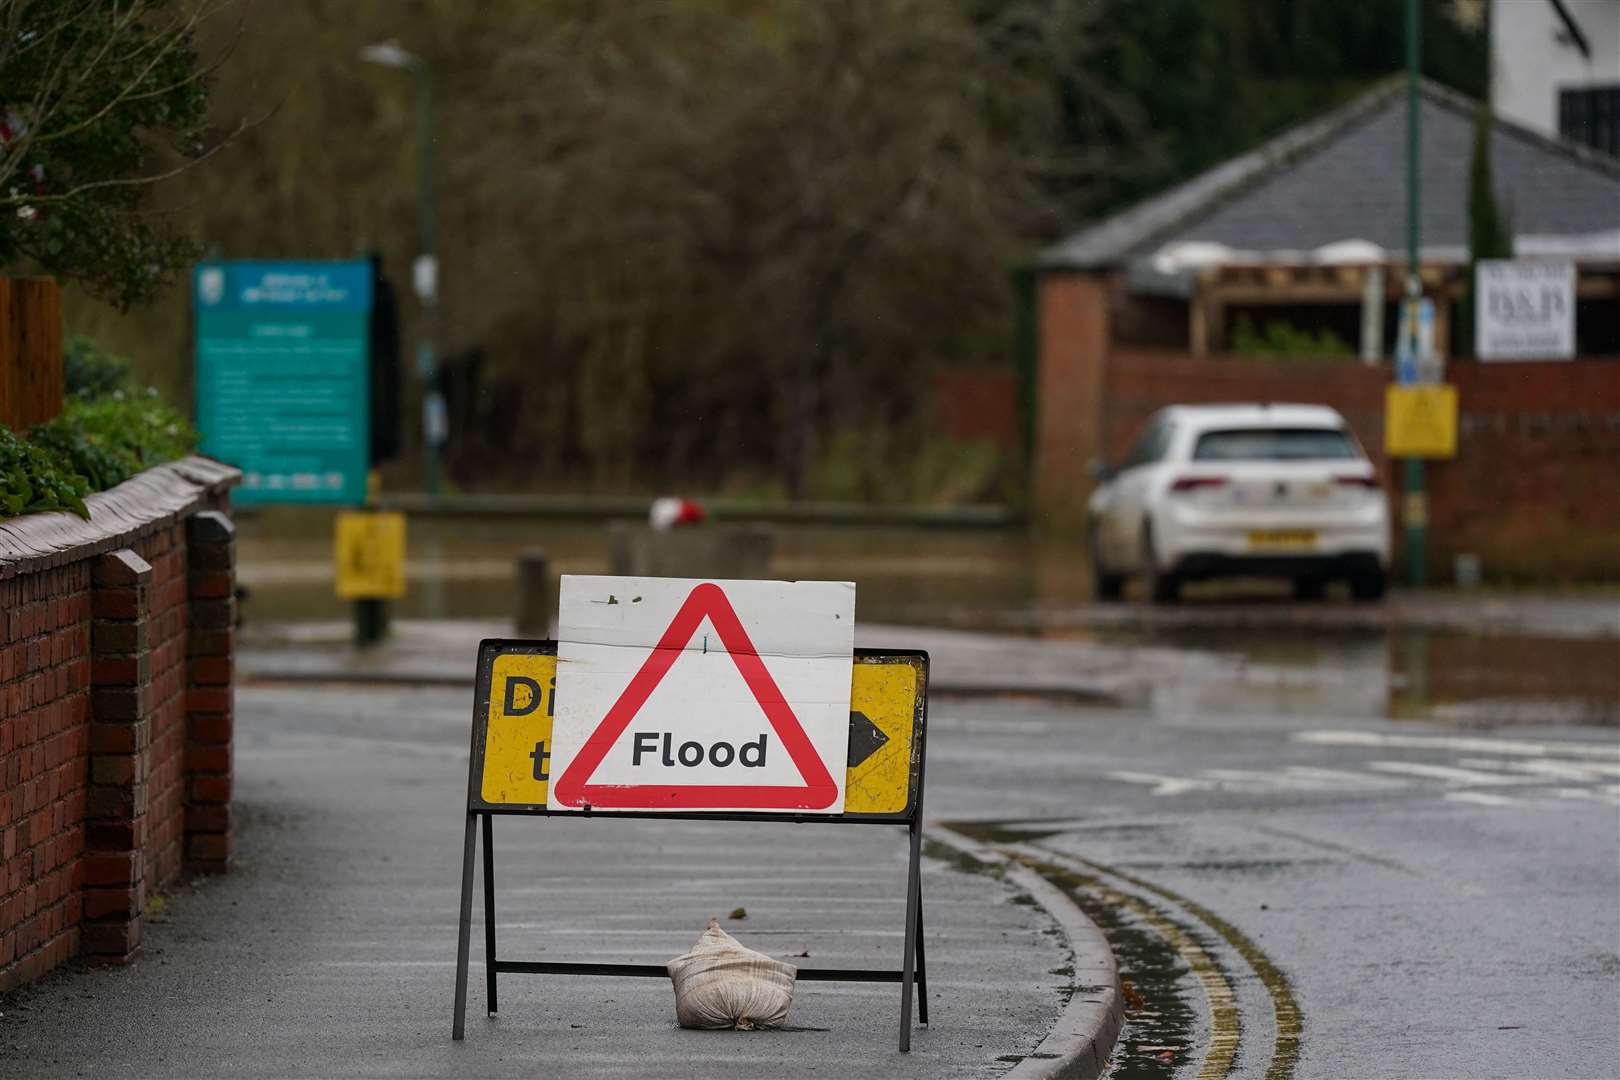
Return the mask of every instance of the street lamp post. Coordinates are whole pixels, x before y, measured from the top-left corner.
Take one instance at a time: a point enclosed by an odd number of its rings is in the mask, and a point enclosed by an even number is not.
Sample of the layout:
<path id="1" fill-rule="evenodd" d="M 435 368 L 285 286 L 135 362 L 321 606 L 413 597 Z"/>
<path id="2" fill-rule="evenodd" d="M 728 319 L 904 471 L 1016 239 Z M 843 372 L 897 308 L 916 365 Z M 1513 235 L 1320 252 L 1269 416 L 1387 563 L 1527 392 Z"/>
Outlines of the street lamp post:
<path id="1" fill-rule="evenodd" d="M 446 411 L 443 397 L 437 386 L 435 342 L 438 335 L 437 264 L 434 251 L 435 217 L 432 187 L 432 161 L 433 143 L 431 86 L 428 68 L 420 58 L 402 48 L 395 40 L 364 46 L 359 53 L 361 61 L 409 71 L 414 78 L 416 95 L 417 187 L 419 254 L 413 266 L 413 284 L 423 308 L 424 327 L 417 346 L 417 373 L 422 382 L 423 486 L 428 495 L 437 495 L 440 490 L 440 447 L 446 436 Z"/>
<path id="2" fill-rule="evenodd" d="M 1402 343 L 1414 358 L 1418 353 L 1418 304 L 1422 294 L 1420 259 L 1420 160 L 1421 150 L 1420 127 L 1421 15 L 1418 0 L 1405 0 L 1405 46 L 1407 66 L 1407 278 L 1406 291 L 1407 316 L 1405 323 L 1408 340 Z M 1426 579 L 1427 501 L 1425 487 L 1425 465 L 1421 458 L 1408 457 L 1404 464 L 1404 485 L 1403 515 L 1408 581 L 1415 587 L 1424 586 Z"/>

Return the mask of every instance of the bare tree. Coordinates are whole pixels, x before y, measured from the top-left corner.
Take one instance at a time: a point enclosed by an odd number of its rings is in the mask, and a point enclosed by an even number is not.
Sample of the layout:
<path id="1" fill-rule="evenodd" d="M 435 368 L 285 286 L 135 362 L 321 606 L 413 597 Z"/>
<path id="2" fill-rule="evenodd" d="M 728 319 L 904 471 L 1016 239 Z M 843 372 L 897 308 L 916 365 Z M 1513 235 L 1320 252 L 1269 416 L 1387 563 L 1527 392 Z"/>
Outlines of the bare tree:
<path id="1" fill-rule="evenodd" d="M 23 257 L 62 277 L 76 279 L 123 308 L 149 299 L 193 258 L 194 246 L 182 230 L 144 205 L 148 189 L 210 156 L 223 140 L 211 139 L 205 125 L 208 84 L 214 65 L 201 65 L 193 38 L 212 8 L 149 0 L 0 0 L 0 266 Z"/>
<path id="2" fill-rule="evenodd" d="M 774 463 L 794 491 L 801 489 L 824 436 L 842 428 L 902 425 L 925 401 L 923 377 L 937 361 L 1000 352 L 1008 323 L 1007 270 L 1054 213 L 1045 180 L 1083 176 L 1090 165 L 1055 151 L 1055 69 L 1077 57 L 1089 4 L 1061 2 L 999 5 L 978 19 L 968 5 L 930 0 L 844 0 L 745 4 L 718 2 L 618 5 L 538 18 L 538 24 L 490 43 L 491 75 L 457 112 L 457 127 L 479 135 L 452 158 L 450 188 L 473 213 L 460 224 L 477 235 L 469 288 L 485 299 L 522 294 L 532 349 L 511 361 L 542 369 L 552 387 L 575 386 L 587 452 L 617 474 L 637 460 L 673 457 L 709 464 L 739 450 Z"/>

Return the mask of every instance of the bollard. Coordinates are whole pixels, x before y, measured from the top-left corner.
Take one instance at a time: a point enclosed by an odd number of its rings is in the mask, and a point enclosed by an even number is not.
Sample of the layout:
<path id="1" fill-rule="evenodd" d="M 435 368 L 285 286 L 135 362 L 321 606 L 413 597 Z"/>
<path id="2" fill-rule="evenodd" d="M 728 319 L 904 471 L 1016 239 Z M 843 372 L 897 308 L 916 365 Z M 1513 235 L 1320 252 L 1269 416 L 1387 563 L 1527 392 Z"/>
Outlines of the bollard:
<path id="1" fill-rule="evenodd" d="M 515 623 L 517 636 L 523 638 L 545 639 L 549 634 L 550 608 L 548 604 L 549 561 L 545 550 L 529 549 L 519 553 L 516 565 L 517 582 Z"/>
<path id="2" fill-rule="evenodd" d="M 1454 556 L 1454 576 L 1457 587 L 1467 589 L 1477 588 L 1482 582 L 1482 562 L 1479 555 L 1471 553 L 1459 553 Z"/>
<path id="3" fill-rule="evenodd" d="M 371 598 L 363 598 L 353 601 L 353 642 L 355 647 L 363 649 L 378 644 L 387 636 L 389 623 L 388 616 L 388 603 L 385 599 Z"/>

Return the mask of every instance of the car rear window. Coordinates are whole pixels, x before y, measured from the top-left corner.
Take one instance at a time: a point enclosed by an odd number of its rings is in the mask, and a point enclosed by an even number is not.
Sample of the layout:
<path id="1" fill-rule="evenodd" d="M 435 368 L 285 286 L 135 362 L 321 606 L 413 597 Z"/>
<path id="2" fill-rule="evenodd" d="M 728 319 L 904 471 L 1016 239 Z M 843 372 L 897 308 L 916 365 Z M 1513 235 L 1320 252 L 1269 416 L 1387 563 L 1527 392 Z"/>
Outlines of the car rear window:
<path id="1" fill-rule="evenodd" d="M 1349 433 L 1342 429 L 1318 428 L 1251 428 L 1212 431 L 1199 435 L 1192 456 L 1195 461 L 1268 461 L 1357 460 L 1362 456 Z"/>

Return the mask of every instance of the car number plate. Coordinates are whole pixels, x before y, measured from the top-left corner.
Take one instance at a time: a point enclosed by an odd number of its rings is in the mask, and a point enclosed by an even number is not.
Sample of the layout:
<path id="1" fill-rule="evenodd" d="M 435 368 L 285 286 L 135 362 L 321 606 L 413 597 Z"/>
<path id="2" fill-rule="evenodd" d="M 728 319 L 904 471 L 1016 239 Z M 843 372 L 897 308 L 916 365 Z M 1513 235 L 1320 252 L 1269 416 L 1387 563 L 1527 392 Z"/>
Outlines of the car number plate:
<path id="1" fill-rule="evenodd" d="M 1315 547 L 1319 536 L 1315 530 L 1292 529 L 1250 530 L 1248 537 L 1251 548 L 1270 549 L 1298 549 Z"/>

